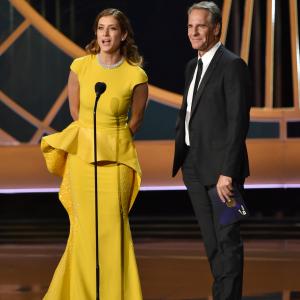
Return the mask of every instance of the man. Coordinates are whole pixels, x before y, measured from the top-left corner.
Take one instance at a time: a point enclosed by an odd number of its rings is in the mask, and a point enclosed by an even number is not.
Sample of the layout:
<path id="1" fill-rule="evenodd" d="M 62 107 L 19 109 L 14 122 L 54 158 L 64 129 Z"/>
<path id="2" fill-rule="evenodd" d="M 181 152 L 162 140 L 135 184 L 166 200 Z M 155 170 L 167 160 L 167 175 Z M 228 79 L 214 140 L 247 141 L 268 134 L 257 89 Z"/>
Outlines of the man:
<path id="1" fill-rule="evenodd" d="M 249 173 L 248 159 L 245 141 L 248 129 L 251 93 L 250 80 L 247 67 L 243 60 L 225 48 L 219 41 L 221 33 L 222 22 L 220 10 L 214 2 L 203 1 L 191 6 L 188 11 L 188 35 L 193 49 L 198 50 L 198 57 L 192 60 L 187 64 L 185 74 L 185 87 L 183 101 L 176 124 L 176 134 L 173 176 L 182 168 L 183 179 L 188 191 L 199 224 L 214 280 L 213 287 L 213 300 L 239 300 L 242 296 L 243 258 L 243 246 L 240 236 L 239 223 L 224 226 L 219 224 L 216 214 L 213 210 L 208 194 L 209 188 L 216 185 L 218 193 L 223 202 L 227 202 L 232 194 L 233 182 L 241 186 Z"/>

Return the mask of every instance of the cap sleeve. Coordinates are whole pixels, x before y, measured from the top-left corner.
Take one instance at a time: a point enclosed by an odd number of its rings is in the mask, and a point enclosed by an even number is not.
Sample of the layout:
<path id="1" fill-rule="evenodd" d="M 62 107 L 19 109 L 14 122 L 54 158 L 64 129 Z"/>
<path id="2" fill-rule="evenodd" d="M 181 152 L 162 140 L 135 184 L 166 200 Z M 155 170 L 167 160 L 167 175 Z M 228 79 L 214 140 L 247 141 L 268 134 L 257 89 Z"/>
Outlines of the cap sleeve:
<path id="1" fill-rule="evenodd" d="M 80 72 L 83 64 L 83 60 L 84 61 L 82 57 L 74 59 L 70 66 L 70 69 L 75 73 L 78 75 Z"/>
<path id="2" fill-rule="evenodd" d="M 137 68 L 137 69 L 135 73 L 133 85 L 133 87 L 140 84 L 148 82 L 148 77 L 146 73 L 142 68 L 138 67 Z"/>

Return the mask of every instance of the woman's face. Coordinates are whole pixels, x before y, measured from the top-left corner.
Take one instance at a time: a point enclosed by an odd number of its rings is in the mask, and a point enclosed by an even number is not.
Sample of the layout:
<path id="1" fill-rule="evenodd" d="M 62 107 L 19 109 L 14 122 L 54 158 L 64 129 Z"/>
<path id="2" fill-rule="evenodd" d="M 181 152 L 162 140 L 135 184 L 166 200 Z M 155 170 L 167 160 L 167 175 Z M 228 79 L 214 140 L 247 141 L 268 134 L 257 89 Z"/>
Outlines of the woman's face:
<path id="1" fill-rule="evenodd" d="M 98 22 L 97 35 L 97 40 L 100 48 L 102 52 L 108 53 L 110 54 L 114 53 L 120 49 L 120 47 L 121 41 L 125 40 L 126 36 L 126 34 L 122 33 L 121 30 L 119 23 L 115 17 L 111 16 L 105 16 L 100 18 Z"/>

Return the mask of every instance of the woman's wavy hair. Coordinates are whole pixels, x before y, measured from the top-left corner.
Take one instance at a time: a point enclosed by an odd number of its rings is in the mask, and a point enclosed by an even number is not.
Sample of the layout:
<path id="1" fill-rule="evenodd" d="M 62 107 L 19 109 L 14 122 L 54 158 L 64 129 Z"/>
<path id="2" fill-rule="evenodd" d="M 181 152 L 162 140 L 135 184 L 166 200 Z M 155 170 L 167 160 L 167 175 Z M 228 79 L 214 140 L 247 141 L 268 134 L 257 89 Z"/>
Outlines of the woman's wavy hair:
<path id="1" fill-rule="evenodd" d="M 94 23 L 93 28 L 95 36 L 93 40 L 84 48 L 90 54 L 96 54 L 100 52 L 100 48 L 97 41 L 97 33 L 98 23 L 100 19 L 105 16 L 113 16 L 118 22 L 122 33 L 127 33 L 126 40 L 122 41 L 120 47 L 121 53 L 130 64 L 134 65 L 143 66 L 143 57 L 139 53 L 137 45 L 135 43 L 133 30 L 129 20 L 125 14 L 119 10 L 113 8 L 109 8 L 100 12 L 97 16 Z"/>

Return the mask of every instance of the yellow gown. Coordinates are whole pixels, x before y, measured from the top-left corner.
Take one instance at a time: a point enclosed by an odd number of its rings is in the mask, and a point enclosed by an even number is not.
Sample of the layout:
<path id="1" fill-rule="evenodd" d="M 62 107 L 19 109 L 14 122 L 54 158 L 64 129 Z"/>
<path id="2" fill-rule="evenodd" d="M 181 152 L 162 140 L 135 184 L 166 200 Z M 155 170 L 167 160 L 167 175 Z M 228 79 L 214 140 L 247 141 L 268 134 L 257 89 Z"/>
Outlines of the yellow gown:
<path id="1" fill-rule="evenodd" d="M 96 284 L 95 223 L 93 129 L 93 111 L 95 95 L 94 88 L 96 82 L 106 82 L 107 88 L 99 100 L 97 111 L 97 138 L 98 182 L 99 261 L 100 269 L 100 300 L 142 300 L 142 295 L 128 219 L 128 213 L 133 204 L 140 186 L 141 172 L 131 134 L 127 124 L 127 114 L 131 104 L 133 90 L 136 85 L 147 82 L 147 75 L 140 67 L 131 65 L 125 60 L 120 66 L 110 69 L 104 68 L 99 64 L 96 55 L 88 55 L 74 60 L 70 69 L 77 74 L 80 86 L 80 102 L 79 119 L 73 122 L 61 132 L 47 136 L 42 139 L 41 146 L 48 170 L 52 173 L 63 177 L 58 197 L 68 213 L 70 221 L 70 233 L 65 251 L 55 272 L 49 288 L 43 300 L 96 300 Z"/>

